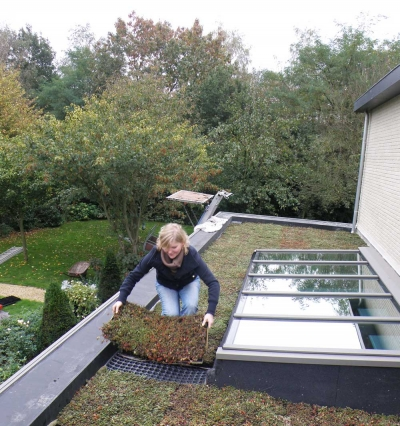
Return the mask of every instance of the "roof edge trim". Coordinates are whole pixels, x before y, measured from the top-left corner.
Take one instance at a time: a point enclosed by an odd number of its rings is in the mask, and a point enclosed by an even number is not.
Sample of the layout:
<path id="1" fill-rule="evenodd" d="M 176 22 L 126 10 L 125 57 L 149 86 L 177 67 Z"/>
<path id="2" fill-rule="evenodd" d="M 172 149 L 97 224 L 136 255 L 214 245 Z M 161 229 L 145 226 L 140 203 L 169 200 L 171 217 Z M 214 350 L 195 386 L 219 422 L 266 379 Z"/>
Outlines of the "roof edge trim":
<path id="1" fill-rule="evenodd" d="M 400 94 L 400 65 L 398 65 L 387 74 L 354 102 L 354 112 L 361 113 L 370 111 Z"/>

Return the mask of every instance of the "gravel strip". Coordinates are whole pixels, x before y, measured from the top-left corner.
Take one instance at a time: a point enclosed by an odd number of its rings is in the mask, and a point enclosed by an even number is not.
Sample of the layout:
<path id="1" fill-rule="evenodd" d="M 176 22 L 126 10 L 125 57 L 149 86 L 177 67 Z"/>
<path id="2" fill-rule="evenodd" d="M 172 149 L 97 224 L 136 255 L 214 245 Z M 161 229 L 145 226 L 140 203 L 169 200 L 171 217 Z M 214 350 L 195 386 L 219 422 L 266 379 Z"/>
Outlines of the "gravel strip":
<path id="1" fill-rule="evenodd" d="M 44 302 L 45 290 L 43 289 L 18 285 L 0 284 L 0 295 L 4 297 L 9 296 L 15 296 L 21 299 L 26 299 L 40 302 Z"/>

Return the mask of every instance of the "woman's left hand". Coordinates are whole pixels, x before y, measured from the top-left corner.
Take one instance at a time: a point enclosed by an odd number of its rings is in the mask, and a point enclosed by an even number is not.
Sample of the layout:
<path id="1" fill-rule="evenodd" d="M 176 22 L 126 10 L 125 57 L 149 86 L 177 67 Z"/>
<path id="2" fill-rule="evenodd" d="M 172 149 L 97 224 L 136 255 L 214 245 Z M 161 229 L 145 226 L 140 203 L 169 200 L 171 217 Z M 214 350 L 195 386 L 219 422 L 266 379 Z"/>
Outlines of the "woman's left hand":
<path id="1" fill-rule="evenodd" d="M 214 316 L 212 314 L 208 313 L 204 316 L 204 317 L 202 325 L 203 327 L 207 325 L 205 324 L 208 324 L 207 328 L 211 328 L 211 327 L 214 321 Z"/>

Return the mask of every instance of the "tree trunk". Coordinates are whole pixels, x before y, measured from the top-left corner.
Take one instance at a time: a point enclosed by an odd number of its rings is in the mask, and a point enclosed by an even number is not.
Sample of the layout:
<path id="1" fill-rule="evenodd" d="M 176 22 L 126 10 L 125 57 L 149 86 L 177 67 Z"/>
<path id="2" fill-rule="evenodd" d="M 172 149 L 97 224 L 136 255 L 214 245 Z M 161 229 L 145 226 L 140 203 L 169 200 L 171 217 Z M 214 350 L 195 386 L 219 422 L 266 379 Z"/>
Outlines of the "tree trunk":
<path id="1" fill-rule="evenodd" d="M 28 262 L 28 252 L 27 248 L 26 237 L 24 229 L 23 221 L 23 217 L 20 217 L 19 220 L 19 226 L 22 242 L 24 257 L 25 262 Z"/>

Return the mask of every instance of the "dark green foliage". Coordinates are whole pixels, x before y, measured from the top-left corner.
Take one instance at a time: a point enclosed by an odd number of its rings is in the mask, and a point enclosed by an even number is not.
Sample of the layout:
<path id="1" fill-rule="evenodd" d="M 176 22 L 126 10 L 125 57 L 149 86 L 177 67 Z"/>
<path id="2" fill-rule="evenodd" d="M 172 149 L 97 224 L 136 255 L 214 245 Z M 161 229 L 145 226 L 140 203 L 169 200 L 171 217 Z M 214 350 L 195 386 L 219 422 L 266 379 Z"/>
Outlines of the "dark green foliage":
<path id="1" fill-rule="evenodd" d="M 23 222 L 25 231 L 29 231 L 34 229 L 47 228 L 52 228 L 59 227 L 63 223 L 63 219 L 61 214 L 57 207 L 51 204 L 45 203 L 33 208 L 26 211 Z M 13 229 L 18 232 L 19 228 L 18 218 L 10 213 L 4 217 L 5 223 Z M 0 233 L 1 236 L 1 230 Z"/>
<path id="2" fill-rule="evenodd" d="M 71 307 L 67 296 L 64 291 L 61 290 L 60 284 L 52 282 L 46 292 L 43 310 L 43 316 L 40 328 L 40 349 L 43 350 L 50 345 L 73 327 L 76 323 L 76 318 Z"/>
<path id="3" fill-rule="evenodd" d="M 62 121 L 65 117 L 67 110 L 70 110 L 72 105 L 84 106 L 85 98 L 95 94 L 99 94 L 105 89 L 108 80 L 121 75 L 123 66 L 122 58 L 118 54 L 117 49 L 110 49 L 101 41 L 95 43 L 94 36 L 90 31 L 89 26 L 84 27 L 77 27 L 74 32 L 71 48 L 67 50 L 64 58 L 59 67 L 59 75 L 55 78 L 46 82 L 42 86 L 37 101 L 38 105 L 46 111 L 52 114 Z"/>
<path id="4" fill-rule="evenodd" d="M 298 41 L 291 46 L 292 58 L 285 69 L 280 72 L 264 71 L 242 78 L 240 91 L 233 92 L 228 102 L 216 106 L 220 115 L 228 107 L 224 121 L 215 114 L 220 123 L 208 134 L 214 142 L 210 149 L 213 158 L 218 158 L 222 173 L 214 178 L 213 183 L 235 194 L 227 202 L 229 211 L 347 222 L 351 223 L 358 175 L 364 116 L 353 111 L 354 101 L 400 62 L 399 40 L 381 42 L 373 37 L 371 29 L 361 23 L 357 29 L 338 24 L 338 32 L 331 40 L 323 41 L 320 35 L 314 31 L 306 30 L 298 32 Z M 208 102 L 198 106 L 203 108 L 214 104 Z M 217 94 L 224 89 L 225 85 L 219 84 Z M 201 117 L 209 110 L 200 109 Z"/>
<path id="5" fill-rule="evenodd" d="M 220 65 L 207 74 L 204 80 L 194 90 L 193 96 L 195 106 L 194 115 L 198 115 L 197 120 L 201 126 L 203 133 L 208 134 L 212 129 L 216 128 L 221 124 L 226 122 L 232 114 L 232 110 L 229 104 L 234 97 L 237 97 L 241 89 L 241 79 L 234 76 L 237 72 L 234 66 Z"/>
<path id="6" fill-rule="evenodd" d="M 62 216 L 59 210 L 56 206 L 52 205 L 44 205 L 37 207 L 34 211 L 34 218 L 35 228 L 48 228 L 59 227 L 63 222 Z"/>
<path id="7" fill-rule="evenodd" d="M 0 29 L 0 35 L 7 36 L 7 42 L 3 44 L 2 59 L 6 65 L 20 71 L 19 79 L 27 95 L 32 99 L 36 97 L 41 84 L 51 81 L 56 76 L 54 63 L 55 53 L 50 46 L 49 41 L 36 33 L 32 31 L 32 27 L 27 24 L 26 28 L 21 28 L 17 34 L 7 28 Z"/>
<path id="8" fill-rule="evenodd" d="M 113 296 L 117 293 L 121 285 L 122 279 L 120 270 L 117 262 L 116 255 L 111 251 L 107 251 L 104 266 L 101 272 L 100 276 L 100 280 L 98 286 L 98 296 L 100 303 L 103 303 Z"/>
<path id="9" fill-rule="evenodd" d="M 0 382 L 5 381 L 23 366 L 37 355 L 39 351 L 39 328 L 42 316 L 40 308 L 31 312 L 21 314 L 17 316 L 11 316 L 0 321 Z"/>
<path id="10" fill-rule="evenodd" d="M 83 202 L 73 204 L 69 205 L 65 210 L 66 221 L 83 221 L 101 219 L 105 219 L 105 215 L 101 208 L 97 205 Z"/>
<path id="11" fill-rule="evenodd" d="M 205 352 L 206 340 L 206 329 L 201 326 L 202 316 L 198 315 L 179 317 L 160 316 L 157 312 L 151 312 L 144 308 L 128 303 L 122 308 L 121 312 L 102 328 L 103 335 L 118 346 L 123 351 L 152 360 L 165 363 L 192 363 L 201 362 Z"/>
<path id="12" fill-rule="evenodd" d="M 117 261 L 121 271 L 122 271 L 122 275 L 124 275 L 128 273 L 136 267 L 136 266 L 140 261 L 144 255 L 145 254 L 141 249 L 138 254 L 134 254 L 130 252 L 119 252 L 117 255 Z"/>
<path id="13" fill-rule="evenodd" d="M 8 225 L 4 223 L 0 223 L 0 238 L 9 236 L 13 230 L 13 228 Z"/>

